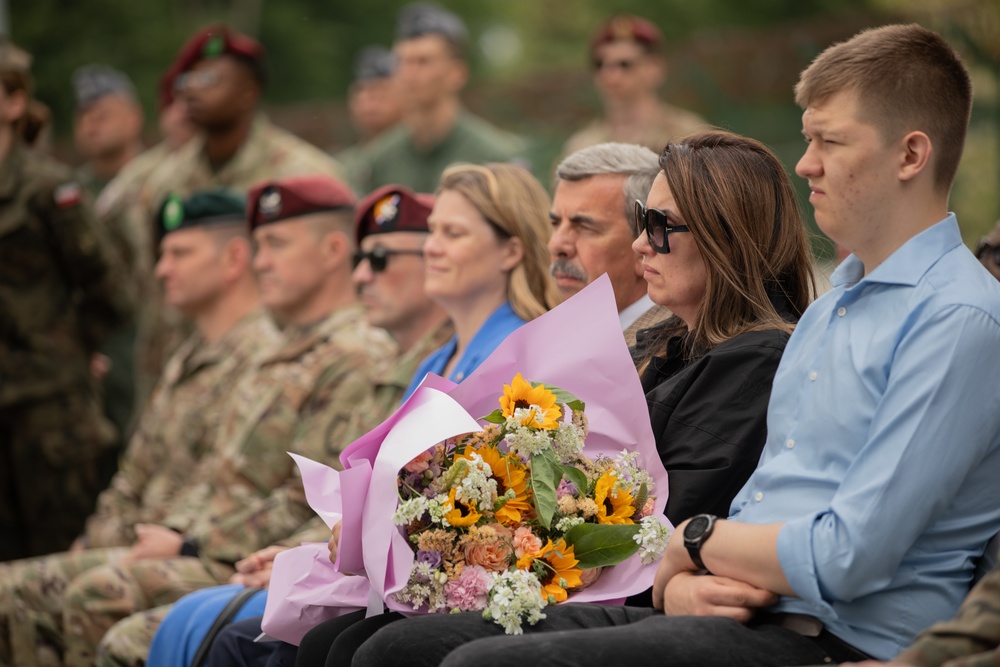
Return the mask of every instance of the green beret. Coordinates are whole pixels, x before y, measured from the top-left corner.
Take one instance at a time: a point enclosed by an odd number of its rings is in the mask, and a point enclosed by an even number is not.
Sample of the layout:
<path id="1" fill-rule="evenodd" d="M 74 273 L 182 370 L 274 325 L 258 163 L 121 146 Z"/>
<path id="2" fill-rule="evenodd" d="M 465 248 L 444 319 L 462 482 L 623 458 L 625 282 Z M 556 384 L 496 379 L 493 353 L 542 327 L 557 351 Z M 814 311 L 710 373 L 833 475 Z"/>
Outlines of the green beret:
<path id="1" fill-rule="evenodd" d="M 156 226 L 159 240 L 170 233 L 180 229 L 218 225 L 245 225 L 246 199 L 242 194 L 230 190 L 216 189 L 196 192 L 186 199 L 176 194 L 169 195 L 160 206 L 156 221 Z"/>

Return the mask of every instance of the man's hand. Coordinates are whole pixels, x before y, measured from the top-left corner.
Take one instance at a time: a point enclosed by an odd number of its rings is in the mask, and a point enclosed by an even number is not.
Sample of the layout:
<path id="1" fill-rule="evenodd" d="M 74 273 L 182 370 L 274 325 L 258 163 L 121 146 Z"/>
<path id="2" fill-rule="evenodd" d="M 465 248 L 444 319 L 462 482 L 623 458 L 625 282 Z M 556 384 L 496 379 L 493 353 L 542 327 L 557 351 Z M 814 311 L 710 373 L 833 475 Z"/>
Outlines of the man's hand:
<path id="1" fill-rule="evenodd" d="M 136 524 L 135 529 L 137 539 L 131 548 L 126 558 L 130 561 L 155 558 L 167 558 L 179 556 L 184 537 L 180 533 L 163 526 L 152 524 Z"/>
<path id="2" fill-rule="evenodd" d="M 230 579 L 230 583 L 243 585 L 249 587 L 267 588 L 273 569 L 273 561 L 278 554 L 289 549 L 289 547 L 272 545 L 256 552 L 236 563 L 235 567 L 237 571 Z"/>
<path id="3" fill-rule="evenodd" d="M 741 623 L 746 623 L 751 619 L 759 608 L 770 606 L 778 602 L 779 596 L 773 593 L 733 579 L 710 575 L 700 575 L 689 572 L 683 572 L 676 575 L 666 584 L 663 597 L 663 610 L 668 615 L 707 615 L 731 618 Z"/>
<path id="4" fill-rule="evenodd" d="M 328 544 L 330 554 L 329 557 L 331 563 L 335 563 L 338 552 L 339 542 L 342 526 L 342 522 L 338 522 L 332 529 L 332 534 Z"/>

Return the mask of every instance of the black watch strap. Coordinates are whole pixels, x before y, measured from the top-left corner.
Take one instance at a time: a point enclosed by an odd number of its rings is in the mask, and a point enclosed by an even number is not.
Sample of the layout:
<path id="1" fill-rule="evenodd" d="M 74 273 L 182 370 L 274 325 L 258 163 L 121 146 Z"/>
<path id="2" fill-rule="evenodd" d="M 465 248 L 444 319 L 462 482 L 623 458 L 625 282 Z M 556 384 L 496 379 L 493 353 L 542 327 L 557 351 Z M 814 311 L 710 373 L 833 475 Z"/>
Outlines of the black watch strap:
<path id="1" fill-rule="evenodd" d="M 180 556 L 198 557 L 200 552 L 199 546 L 197 542 L 194 538 L 186 538 L 182 543 L 180 550 Z"/>
<path id="2" fill-rule="evenodd" d="M 708 570 L 703 561 L 700 552 L 703 545 L 713 531 L 716 520 L 715 516 L 707 514 L 699 514 L 692 518 L 685 527 L 683 535 L 684 544 L 693 563 L 701 570 Z"/>

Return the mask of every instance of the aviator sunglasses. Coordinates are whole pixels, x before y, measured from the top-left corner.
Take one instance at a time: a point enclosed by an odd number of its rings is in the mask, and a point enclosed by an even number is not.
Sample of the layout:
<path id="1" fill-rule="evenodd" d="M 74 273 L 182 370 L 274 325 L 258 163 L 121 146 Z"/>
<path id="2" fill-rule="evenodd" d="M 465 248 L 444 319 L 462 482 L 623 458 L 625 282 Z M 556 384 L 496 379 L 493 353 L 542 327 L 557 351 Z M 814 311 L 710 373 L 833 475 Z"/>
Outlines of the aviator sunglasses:
<path id="1" fill-rule="evenodd" d="M 666 254 L 670 252 L 669 243 L 669 234 L 677 232 L 690 232 L 689 228 L 685 225 L 670 225 L 667 214 L 657 209 L 651 208 L 647 209 L 640 200 L 636 200 L 634 210 L 637 233 L 641 233 L 644 228 L 646 232 L 649 244 L 658 254 Z"/>
<path id="2" fill-rule="evenodd" d="M 393 256 L 404 255 L 423 256 L 423 250 L 391 250 L 380 247 L 376 247 L 371 252 L 356 251 L 353 256 L 353 267 L 356 268 L 363 260 L 368 260 L 372 272 L 378 273 L 386 270 L 389 258 Z"/>

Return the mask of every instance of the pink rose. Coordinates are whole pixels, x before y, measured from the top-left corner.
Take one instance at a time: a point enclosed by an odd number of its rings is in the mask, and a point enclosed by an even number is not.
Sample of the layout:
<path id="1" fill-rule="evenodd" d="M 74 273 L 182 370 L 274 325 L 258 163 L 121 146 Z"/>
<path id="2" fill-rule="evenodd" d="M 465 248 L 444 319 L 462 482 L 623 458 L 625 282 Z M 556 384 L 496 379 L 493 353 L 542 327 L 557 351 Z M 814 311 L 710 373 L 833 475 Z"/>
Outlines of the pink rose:
<path id="1" fill-rule="evenodd" d="M 535 553 L 539 552 L 543 545 L 542 540 L 534 534 L 528 526 L 521 526 L 515 531 L 512 542 L 514 546 L 516 557 L 520 559 L 526 554 Z"/>
<path id="2" fill-rule="evenodd" d="M 641 511 L 641 516 L 644 518 L 652 515 L 655 509 L 654 504 L 654 498 L 648 498 L 645 503 Z"/>
<path id="3" fill-rule="evenodd" d="M 448 608 L 457 609 L 463 611 L 475 611 L 485 609 L 488 599 L 488 592 L 494 576 L 482 567 L 475 565 L 464 568 L 458 579 L 448 582 L 445 586 L 445 591 Z"/>
<path id="4" fill-rule="evenodd" d="M 429 451 L 424 451 L 404 466 L 404 468 L 407 472 L 414 473 L 421 473 L 425 471 L 429 468 L 429 463 L 432 457 L 432 453 Z"/>
<path id="5" fill-rule="evenodd" d="M 464 545 L 463 550 L 464 562 L 469 565 L 480 567 L 491 572 L 503 572 L 507 570 L 510 562 L 510 547 L 503 538 L 498 536 L 498 539 L 476 543 L 468 543 Z"/>

